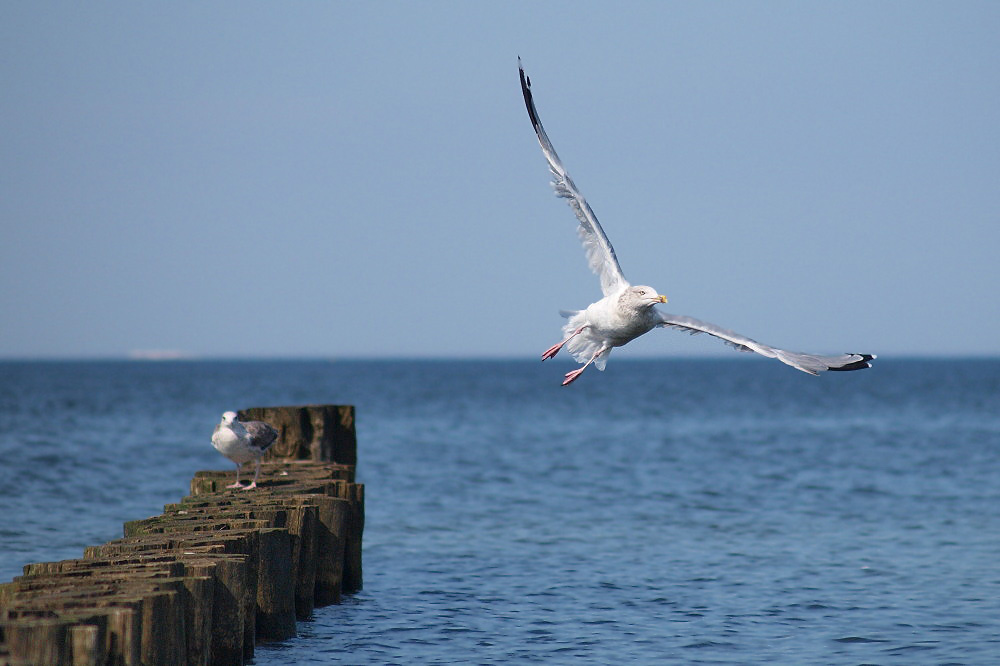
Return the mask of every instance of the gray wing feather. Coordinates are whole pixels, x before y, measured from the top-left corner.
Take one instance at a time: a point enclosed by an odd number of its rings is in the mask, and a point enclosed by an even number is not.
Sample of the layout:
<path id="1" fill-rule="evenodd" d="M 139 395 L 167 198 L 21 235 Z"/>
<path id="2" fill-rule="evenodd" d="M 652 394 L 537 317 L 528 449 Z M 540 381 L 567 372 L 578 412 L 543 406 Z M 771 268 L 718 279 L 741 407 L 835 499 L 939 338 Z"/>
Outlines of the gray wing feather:
<path id="1" fill-rule="evenodd" d="M 267 423 L 259 421 L 242 422 L 250 437 L 250 444 L 265 452 L 274 442 L 278 436 L 277 430 Z"/>
<path id="2" fill-rule="evenodd" d="M 757 353 L 766 357 L 775 358 L 793 367 L 809 374 L 816 375 L 823 371 L 842 371 L 857 370 L 871 367 L 871 361 L 877 357 L 872 354 L 845 354 L 833 356 L 827 356 L 787 351 L 769 346 L 742 335 L 707 322 L 701 321 L 692 317 L 658 312 L 662 320 L 659 326 L 681 330 L 693 335 L 704 333 L 723 340 L 726 344 L 740 351 Z"/>
<path id="3" fill-rule="evenodd" d="M 552 185 L 557 196 L 567 199 L 580 224 L 578 234 L 584 247 L 591 270 L 599 276 L 604 295 L 611 294 L 628 285 L 619 264 L 614 250 L 592 209 L 577 188 L 562 164 L 540 121 L 530 89 L 530 80 L 526 75 L 519 59 L 519 72 L 523 96 L 528 113 L 543 153 L 548 163 L 553 179 Z"/>

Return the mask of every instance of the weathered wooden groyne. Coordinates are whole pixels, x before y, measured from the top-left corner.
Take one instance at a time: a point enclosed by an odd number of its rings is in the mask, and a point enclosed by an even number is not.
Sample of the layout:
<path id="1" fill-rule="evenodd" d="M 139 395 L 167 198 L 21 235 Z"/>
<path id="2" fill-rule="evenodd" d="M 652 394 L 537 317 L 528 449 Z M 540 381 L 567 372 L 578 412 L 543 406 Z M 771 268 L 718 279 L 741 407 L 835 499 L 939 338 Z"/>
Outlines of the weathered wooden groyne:
<path id="1" fill-rule="evenodd" d="M 0 665 L 89 664 L 241 664 L 253 656 L 257 641 L 284 640 L 296 635 L 296 620 L 308 617 L 315 607 L 339 602 L 342 594 L 358 591 L 362 585 L 361 545 L 364 522 L 364 487 L 355 482 L 356 443 L 353 406 L 321 406 L 256 408 L 240 411 L 241 420 L 267 420 L 281 433 L 262 466 L 258 489 L 225 489 L 235 472 L 198 471 L 191 482 L 191 495 L 165 507 L 161 515 L 125 523 L 123 538 L 87 548 L 79 559 L 25 565 L 24 574 L 0 586 Z"/>

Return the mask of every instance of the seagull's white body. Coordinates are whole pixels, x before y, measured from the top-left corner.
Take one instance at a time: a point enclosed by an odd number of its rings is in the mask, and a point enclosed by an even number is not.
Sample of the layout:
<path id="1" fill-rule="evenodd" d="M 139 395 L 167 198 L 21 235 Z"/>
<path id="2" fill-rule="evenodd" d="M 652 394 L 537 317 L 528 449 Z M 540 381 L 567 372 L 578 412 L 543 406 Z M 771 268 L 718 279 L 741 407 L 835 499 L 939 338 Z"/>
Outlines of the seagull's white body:
<path id="1" fill-rule="evenodd" d="M 580 311 L 562 313 L 569 318 L 563 329 L 565 337 L 563 341 L 548 349 L 543 355 L 543 361 L 556 354 L 564 344 L 574 358 L 585 365 L 567 375 L 564 384 L 572 382 L 591 362 L 600 370 L 604 369 L 612 347 L 622 346 L 661 324 L 659 313 L 652 305 L 667 300 L 650 287 L 642 286 L 634 287 L 626 285 Z"/>
<path id="2" fill-rule="evenodd" d="M 227 486 L 227 488 L 237 488 L 254 489 L 259 477 L 261 459 L 266 450 L 271 446 L 278 436 L 277 431 L 267 423 L 258 421 L 240 422 L 235 412 L 228 411 L 223 414 L 221 422 L 215 427 L 212 438 L 212 444 L 221 453 L 236 464 L 236 479 L 234 483 Z M 256 462 L 254 480 L 247 486 L 242 486 L 239 481 L 241 465 L 252 460 Z"/>
<path id="3" fill-rule="evenodd" d="M 552 185 L 557 195 L 567 200 L 579 222 L 578 234 L 584 246 L 591 269 L 599 276 L 604 297 L 581 311 L 563 312 L 568 319 L 563 328 L 564 339 L 542 353 L 543 361 L 554 357 L 563 346 L 583 366 L 565 375 L 564 385 L 571 383 L 591 364 L 603 371 L 612 348 L 625 344 L 657 327 L 680 329 L 692 334 L 707 333 L 742 351 L 748 351 L 779 360 L 799 370 L 815 375 L 824 370 L 855 370 L 871 367 L 870 362 L 876 356 L 867 354 L 847 354 L 828 356 L 792 352 L 765 345 L 742 335 L 691 317 L 660 312 L 654 306 L 668 300 L 648 286 L 633 286 L 625 279 L 614 250 L 595 214 L 568 174 L 543 128 L 533 101 L 530 82 L 519 61 L 519 72 L 524 101 L 536 135 L 553 177 Z"/>

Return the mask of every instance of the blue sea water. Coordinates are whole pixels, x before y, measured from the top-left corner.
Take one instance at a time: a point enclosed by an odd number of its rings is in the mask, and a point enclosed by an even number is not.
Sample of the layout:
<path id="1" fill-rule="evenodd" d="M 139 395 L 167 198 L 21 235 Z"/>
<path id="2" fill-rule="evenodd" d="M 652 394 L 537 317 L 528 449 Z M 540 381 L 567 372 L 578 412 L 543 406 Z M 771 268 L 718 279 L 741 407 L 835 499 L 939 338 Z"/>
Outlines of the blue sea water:
<path id="1" fill-rule="evenodd" d="M 184 494 L 195 470 L 229 467 L 208 442 L 223 410 L 278 404 L 348 403 L 357 405 L 360 480 L 366 484 L 365 588 L 341 605 L 318 609 L 293 641 L 258 647 L 256 664 L 609 664 L 1000 664 L 1000 360 L 879 360 L 873 370 L 811 377 L 776 363 L 738 358 L 731 360 L 613 360 L 604 374 L 590 371 L 569 388 L 558 385 L 569 364 L 501 361 L 41 362 L 0 362 L 0 581 L 12 578 L 26 562 L 79 557 L 84 546 L 117 538 L 123 521 L 155 514 Z"/>

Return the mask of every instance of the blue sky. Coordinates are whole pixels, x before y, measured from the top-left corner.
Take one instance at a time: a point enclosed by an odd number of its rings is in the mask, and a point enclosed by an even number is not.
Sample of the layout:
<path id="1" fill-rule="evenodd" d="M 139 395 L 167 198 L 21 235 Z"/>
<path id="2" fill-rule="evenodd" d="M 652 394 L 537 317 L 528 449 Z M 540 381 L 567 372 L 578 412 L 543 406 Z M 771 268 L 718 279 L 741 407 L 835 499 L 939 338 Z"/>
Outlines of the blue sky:
<path id="1" fill-rule="evenodd" d="M 812 352 L 860 351 L 887 354 L 1000 354 L 1000 121 L 1000 4 L 983 2 L 437 3 L 7 3 L 0 6 L 0 357 L 22 358 L 123 356 L 134 350 L 177 350 L 200 356 L 490 356 L 534 358 L 561 336 L 558 310 L 584 307 L 601 294 L 575 237 L 575 218 L 549 188 L 547 170 L 525 113 L 518 84 L 517 56 L 524 60 L 542 120 L 570 173 L 601 219 L 630 281 L 652 285 L 670 298 L 667 310 L 716 322 L 769 344 Z M 637 341 L 615 356 L 733 354 L 719 343 L 662 330 Z"/>

